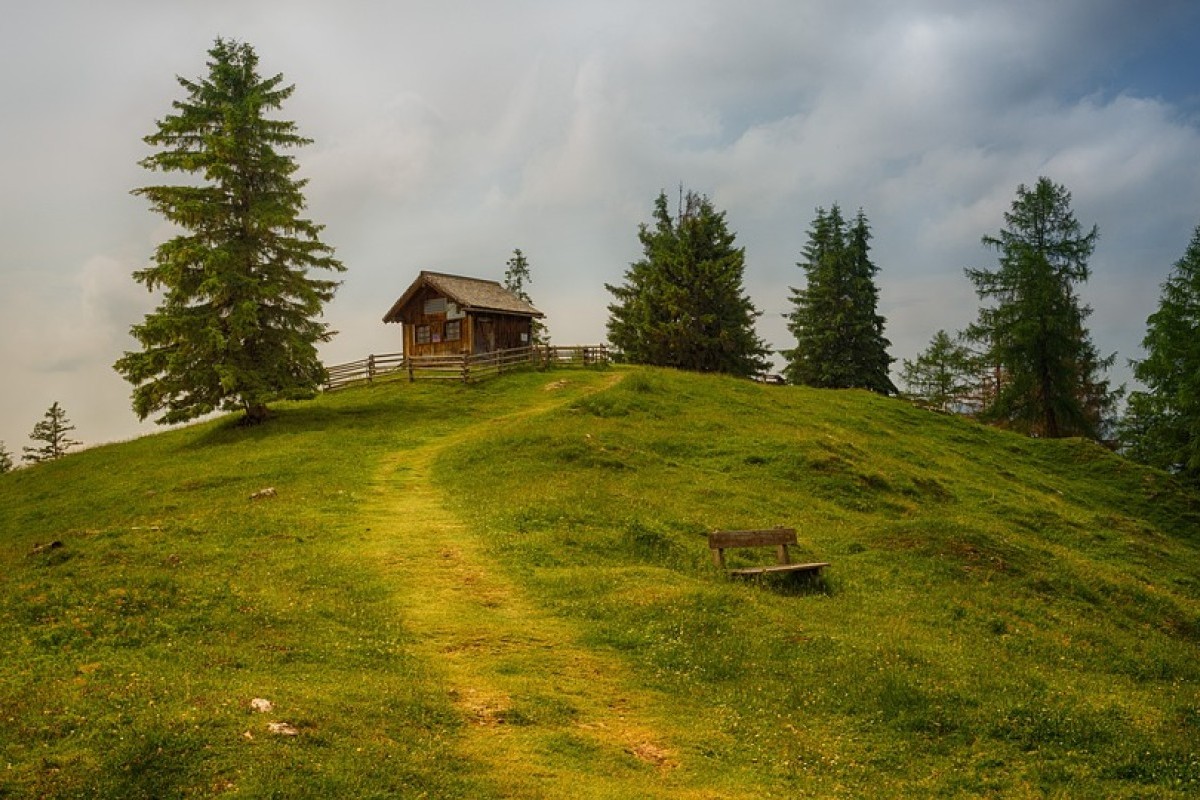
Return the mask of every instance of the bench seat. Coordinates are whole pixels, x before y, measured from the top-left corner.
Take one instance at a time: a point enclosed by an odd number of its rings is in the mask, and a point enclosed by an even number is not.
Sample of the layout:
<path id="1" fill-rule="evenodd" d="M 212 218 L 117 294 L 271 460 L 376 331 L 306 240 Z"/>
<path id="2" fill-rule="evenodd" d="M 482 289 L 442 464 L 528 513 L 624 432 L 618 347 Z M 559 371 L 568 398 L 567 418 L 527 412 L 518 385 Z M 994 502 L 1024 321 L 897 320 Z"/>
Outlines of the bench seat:
<path id="1" fill-rule="evenodd" d="M 813 562 L 798 564 L 779 564 L 756 567 L 740 568 L 726 570 L 731 575 L 754 575 L 770 573 L 799 572 L 817 572 L 826 567 L 830 566 L 830 562 Z"/>

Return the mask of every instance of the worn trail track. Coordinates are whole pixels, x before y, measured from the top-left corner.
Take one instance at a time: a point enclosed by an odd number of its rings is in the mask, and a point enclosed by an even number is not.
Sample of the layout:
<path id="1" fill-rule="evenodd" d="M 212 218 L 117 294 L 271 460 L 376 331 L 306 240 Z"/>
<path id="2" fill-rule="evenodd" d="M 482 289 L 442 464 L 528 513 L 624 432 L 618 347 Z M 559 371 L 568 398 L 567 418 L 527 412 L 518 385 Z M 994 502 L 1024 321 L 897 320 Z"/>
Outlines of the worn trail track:
<path id="1" fill-rule="evenodd" d="M 414 651 L 432 670 L 466 721 L 458 750 L 463 758 L 486 773 L 498 796 L 521 798 L 664 797 L 730 797 L 698 786 L 653 694 L 640 689 L 617 658 L 582 645 L 574 625 L 543 610 L 486 555 L 481 538 L 448 509 L 447 498 L 432 476 L 434 462 L 442 452 L 499 431 L 516 420 L 549 412 L 580 396 L 578 391 L 546 391 L 544 400 L 534 407 L 466 427 L 441 439 L 390 455 L 380 467 L 369 507 L 377 565 L 389 572 L 403 621 L 415 640 Z M 609 388 L 621 377 L 615 374 L 591 392 Z"/>

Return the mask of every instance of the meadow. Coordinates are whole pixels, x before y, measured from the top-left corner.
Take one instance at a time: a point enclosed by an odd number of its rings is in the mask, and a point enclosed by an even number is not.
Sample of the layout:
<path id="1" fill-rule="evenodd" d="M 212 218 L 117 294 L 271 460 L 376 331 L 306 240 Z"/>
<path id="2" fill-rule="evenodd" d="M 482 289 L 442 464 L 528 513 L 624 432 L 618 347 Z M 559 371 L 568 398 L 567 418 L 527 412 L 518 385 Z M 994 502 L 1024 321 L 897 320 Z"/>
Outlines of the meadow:
<path id="1" fill-rule="evenodd" d="M 1083 440 L 1033 440 L 862 392 L 816 391 L 647 368 L 526 372 L 471 386 L 389 382 L 279 406 L 268 425 L 242 429 L 227 418 L 79 453 L 0 477 L 0 797 L 743 797 L 1192 797 L 1200 784 L 1200 500 L 1166 475 L 1135 465 Z M 731 581 L 711 564 L 708 530 L 796 526 L 799 557 L 832 562 L 821 580 Z M 745 551 L 734 563 L 766 563 L 772 554 Z M 270 699 L 271 712 L 253 710 L 253 698 Z"/>

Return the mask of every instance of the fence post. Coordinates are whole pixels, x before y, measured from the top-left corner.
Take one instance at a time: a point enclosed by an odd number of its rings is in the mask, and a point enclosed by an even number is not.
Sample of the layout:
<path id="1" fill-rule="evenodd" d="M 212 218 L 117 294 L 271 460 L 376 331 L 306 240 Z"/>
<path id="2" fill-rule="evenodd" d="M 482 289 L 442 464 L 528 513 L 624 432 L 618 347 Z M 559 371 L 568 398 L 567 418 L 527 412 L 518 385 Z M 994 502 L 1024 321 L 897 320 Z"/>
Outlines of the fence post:
<path id="1" fill-rule="evenodd" d="M 374 354 L 369 354 L 367 360 L 367 380 L 368 384 L 372 384 L 375 373 L 375 358 Z"/>
<path id="2" fill-rule="evenodd" d="M 408 373 L 409 381 L 411 383 L 415 381 L 414 370 L 413 357 L 407 354 L 404 358 L 406 368 Z"/>
<path id="3" fill-rule="evenodd" d="M 464 352 L 462 359 L 462 378 L 464 383 L 470 383 L 470 358 L 469 354 Z"/>

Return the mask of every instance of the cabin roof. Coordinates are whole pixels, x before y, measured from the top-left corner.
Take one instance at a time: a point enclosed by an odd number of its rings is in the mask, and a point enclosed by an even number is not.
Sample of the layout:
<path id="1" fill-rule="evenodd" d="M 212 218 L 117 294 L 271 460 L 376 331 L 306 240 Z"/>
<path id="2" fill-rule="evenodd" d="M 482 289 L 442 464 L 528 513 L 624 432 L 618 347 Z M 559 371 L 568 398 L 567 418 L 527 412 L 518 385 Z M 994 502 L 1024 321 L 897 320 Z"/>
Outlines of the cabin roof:
<path id="1" fill-rule="evenodd" d="M 383 318 L 384 322 L 402 322 L 401 311 L 421 288 L 428 286 L 444 295 L 465 311 L 485 311 L 534 317 L 544 317 L 543 313 L 496 281 L 426 271 L 422 271 L 400 298 L 395 302 Z"/>

